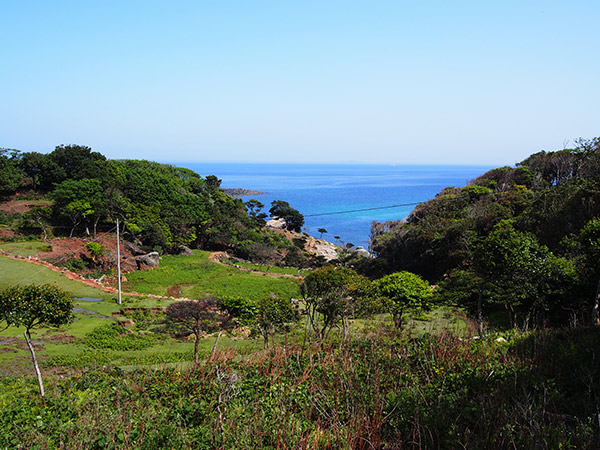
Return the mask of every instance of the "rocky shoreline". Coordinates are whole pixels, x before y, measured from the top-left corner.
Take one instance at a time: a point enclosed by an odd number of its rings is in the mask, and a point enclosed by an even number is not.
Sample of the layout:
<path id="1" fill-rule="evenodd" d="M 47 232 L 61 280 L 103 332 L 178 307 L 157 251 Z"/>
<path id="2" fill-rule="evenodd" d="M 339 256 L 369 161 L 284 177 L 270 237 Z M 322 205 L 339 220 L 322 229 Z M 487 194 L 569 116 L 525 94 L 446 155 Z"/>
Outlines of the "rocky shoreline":
<path id="1" fill-rule="evenodd" d="M 260 195 L 264 194 L 266 193 L 260 191 L 241 188 L 222 188 L 222 191 L 234 198 L 241 197 L 241 196 Z"/>

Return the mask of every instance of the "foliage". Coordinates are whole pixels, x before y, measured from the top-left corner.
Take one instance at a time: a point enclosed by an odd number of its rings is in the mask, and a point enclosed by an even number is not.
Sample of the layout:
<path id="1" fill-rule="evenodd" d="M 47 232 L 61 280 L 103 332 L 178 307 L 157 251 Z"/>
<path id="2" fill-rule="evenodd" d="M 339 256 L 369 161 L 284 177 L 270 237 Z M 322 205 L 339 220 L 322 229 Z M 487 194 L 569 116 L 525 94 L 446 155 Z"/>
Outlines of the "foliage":
<path id="1" fill-rule="evenodd" d="M 359 275 L 351 269 L 343 267 L 325 266 L 309 273 L 305 278 L 301 286 L 301 290 L 305 303 L 310 326 L 321 339 L 325 338 L 331 330 L 335 326 L 341 321 L 343 329 L 343 334 L 346 338 L 348 331 L 348 320 L 352 317 L 356 317 L 368 313 L 372 308 L 366 306 L 373 297 L 370 280 Z"/>
<path id="2" fill-rule="evenodd" d="M 428 283 L 419 276 L 406 271 L 402 271 L 385 276 L 375 283 L 381 295 L 387 299 L 386 306 L 389 312 L 392 314 L 394 322 L 396 328 L 401 328 L 402 324 L 402 315 L 405 310 L 412 309 L 418 310 L 428 307 L 428 300 L 432 297 L 431 289 Z"/>
<path id="3" fill-rule="evenodd" d="M 95 242 L 89 242 L 85 244 L 86 248 L 94 258 L 98 258 L 103 257 L 106 251 L 105 245 Z"/>
<path id="4" fill-rule="evenodd" d="M 123 327 L 115 324 L 109 324 L 96 328 L 87 335 L 84 340 L 86 346 L 93 349 L 104 349 L 124 351 L 138 350 L 142 350 L 152 346 L 156 343 L 156 337 L 153 335 L 143 335 L 132 333 L 127 333 Z"/>
<path id="5" fill-rule="evenodd" d="M 272 206 L 269 211 L 272 217 L 284 219 L 285 223 L 285 228 L 291 231 L 300 232 L 302 227 L 304 224 L 304 216 L 298 211 L 290 206 L 288 202 L 280 200 L 276 200 L 271 203 Z"/>
<path id="6" fill-rule="evenodd" d="M 255 318 L 255 322 L 258 329 L 264 340 L 264 346 L 268 348 L 269 339 L 272 335 L 279 331 L 287 330 L 290 323 L 297 321 L 297 312 L 293 306 L 291 299 L 278 298 L 275 296 L 269 296 L 258 300 L 257 305 L 257 312 Z"/>
<path id="7" fill-rule="evenodd" d="M 246 298 L 237 296 L 238 297 L 222 297 L 219 303 L 220 308 L 224 310 L 242 326 L 246 326 L 252 324 L 259 311 L 259 307 L 256 300 Z"/>
<path id="8" fill-rule="evenodd" d="M 70 377 L 51 379 L 45 407 L 32 396 L 34 387 L 27 379 L 3 378 L 0 382 L 0 448 L 127 448 L 140 449 L 163 448 L 414 448 L 594 448 L 597 444 L 597 404 L 599 361 L 591 356 L 599 337 L 598 328 L 553 332 L 537 332 L 502 343 L 490 341 L 470 341 L 448 333 L 420 338 L 379 332 L 372 336 L 358 336 L 343 346 L 332 345 L 303 347 L 292 344 L 273 348 L 247 360 L 226 356 L 191 369 L 179 365 L 126 371 L 113 367 L 83 370 Z"/>
<path id="9" fill-rule="evenodd" d="M 229 315 L 223 312 L 219 308 L 219 302 L 217 298 L 211 297 L 195 301 L 181 301 L 170 304 L 166 309 L 165 318 L 166 324 L 178 334 L 182 335 L 193 334 L 195 338 L 194 349 L 194 361 L 197 366 L 198 362 L 198 344 L 201 334 L 206 333 L 210 333 L 227 328 L 231 323 Z"/>
<path id="10" fill-rule="evenodd" d="M 584 321 L 588 322 L 598 284 L 597 260 L 590 254 L 585 235 L 588 224 L 600 215 L 600 138 L 589 140 L 578 140 L 576 148 L 534 154 L 514 167 L 503 167 L 491 170 L 472 181 L 464 188 L 445 188 L 433 199 L 416 207 L 406 220 L 372 225 L 373 248 L 387 272 L 408 271 L 418 274 L 432 283 L 440 285 L 440 296 L 452 297 L 454 303 L 473 311 L 473 298 L 482 293 L 488 319 L 504 308 L 508 311 L 512 323 L 516 325 L 517 320 L 525 326 L 558 326 Z M 463 284 L 472 286 L 466 291 L 450 280 L 460 273 L 480 282 Z M 447 295 L 441 291 L 446 289 L 456 289 Z M 370 265 L 362 268 L 369 273 Z"/>
<path id="11" fill-rule="evenodd" d="M 17 165 L 18 152 L 13 150 L 4 149 L 0 149 L 0 197 L 14 193 L 21 184 L 22 174 Z"/>
<path id="12" fill-rule="evenodd" d="M 30 333 L 33 328 L 41 326 L 53 326 L 57 327 L 73 321 L 72 307 L 73 303 L 73 296 L 55 286 L 47 284 L 43 285 L 13 286 L 0 292 L 0 322 L 5 322 L 8 326 L 21 327 L 25 328 L 24 336 L 31 355 L 42 399 L 45 395 L 42 377 Z"/>
<path id="13" fill-rule="evenodd" d="M 4 321 L 8 326 L 23 327 L 28 330 L 40 325 L 57 327 L 69 323 L 73 317 L 72 313 L 73 297 L 54 285 L 46 284 L 42 285 L 15 286 L 7 288 L 0 292 L 0 320 Z"/>

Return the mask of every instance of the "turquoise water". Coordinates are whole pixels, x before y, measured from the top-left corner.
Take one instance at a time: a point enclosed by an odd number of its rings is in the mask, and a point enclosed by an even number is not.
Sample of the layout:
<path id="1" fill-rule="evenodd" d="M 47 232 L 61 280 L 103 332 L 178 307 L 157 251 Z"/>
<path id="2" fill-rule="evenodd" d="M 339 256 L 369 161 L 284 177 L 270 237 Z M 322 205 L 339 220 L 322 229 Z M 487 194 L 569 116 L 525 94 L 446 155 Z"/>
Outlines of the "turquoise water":
<path id="1" fill-rule="evenodd" d="M 367 247 L 372 220 L 382 222 L 405 218 L 414 207 L 413 205 L 383 209 L 330 215 L 317 215 L 422 202 L 434 197 L 442 188 L 449 186 L 463 186 L 492 167 L 484 166 L 380 165 L 286 164 L 185 163 L 174 165 L 190 168 L 202 176 L 214 175 L 221 179 L 223 188 L 244 188 L 266 192 L 262 195 L 242 197 L 244 201 L 254 197 L 264 204 L 267 214 L 272 200 L 284 200 L 305 215 L 305 229 L 310 234 L 319 238 L 318 228 L 324 228 L 328 231 L 322 238 L 335 242 L 334 236 L 340 236 L 342 241 Z"/>

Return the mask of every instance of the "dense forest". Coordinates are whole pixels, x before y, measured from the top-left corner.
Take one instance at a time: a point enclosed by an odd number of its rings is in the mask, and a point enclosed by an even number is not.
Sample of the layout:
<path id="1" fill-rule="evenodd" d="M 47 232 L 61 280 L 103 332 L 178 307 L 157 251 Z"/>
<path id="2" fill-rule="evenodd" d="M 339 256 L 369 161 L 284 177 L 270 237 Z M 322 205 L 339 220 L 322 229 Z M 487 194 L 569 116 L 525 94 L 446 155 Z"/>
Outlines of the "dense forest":
<path id="1" fill-rule="evenodd" d="M 26 235 L 52 232 L 58 236 L 85 235 L 95 237 L 98 231 L 114 231 L 116 218 L 120 218 L 125 237 L 145 249 L 176 254 L 183 247 L 229 250 L 241 257 L 272 262 L 288 259 L 298 265 L 308 264 L 310 257 L 303 252 L 301 247 L 264 228 L 266 213 L 261 211 L 265 206 L 255 199 L 245 203 L 228 195 L 220 188 L 221 180 L 213 175 L 203 177 L 188 169 L 142 160 L 108 160 L 101 154 L 85 146 L 73 145 L 61 145 L 48 154 L 4 149 L 0 151 L 0 196 L 8 197 L 19 191 L 21 198 L 31 197 L 48 200 L 48 205 L 36 207 L 19 218 L 20 233 Z M 270 208 L 271 215 L 285 218 L 289 229 L 299 231 L 304 221 L 301 214 L 284 201 L 276 201 Z M 3 221 L 12 220 L 3 213 Z"/>
<path id="2" fill-rule="evenodd" d="M 598 294 L 600 272 L 600 137 L 589 140 L 578 140 L 575 148 L 534 154 L 515 166 L 493 169 L 473 180 L 464 188 L 448 187 L 431 200 L 416 207 L 406 220 L 372 224 L 373 248 L 378 257 L 378 266 L 389 272 L 404 270 L 419 274 L 437 286 L 436 295 L 438 301 L 454 303 L 467 308 L 473 315 L 489 317 L 504 309 L 509 325 L 522 327 L 590 323 L 598 321 Z"/>

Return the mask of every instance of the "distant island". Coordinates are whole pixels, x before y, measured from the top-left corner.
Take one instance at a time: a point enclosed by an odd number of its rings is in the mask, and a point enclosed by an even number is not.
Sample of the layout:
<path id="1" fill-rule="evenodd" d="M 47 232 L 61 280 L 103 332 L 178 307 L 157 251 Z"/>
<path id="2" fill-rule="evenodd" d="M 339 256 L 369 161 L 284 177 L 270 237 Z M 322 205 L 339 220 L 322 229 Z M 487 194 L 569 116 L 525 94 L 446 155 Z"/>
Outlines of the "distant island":
<path id="1" fill-rule="evenodd" d="M 230 196 L 234 198 L 245 196 L 256 195 L 262 195 L 266 193 L 260 191 L 241 188 L 221 188 L 223 192 Z"/>

